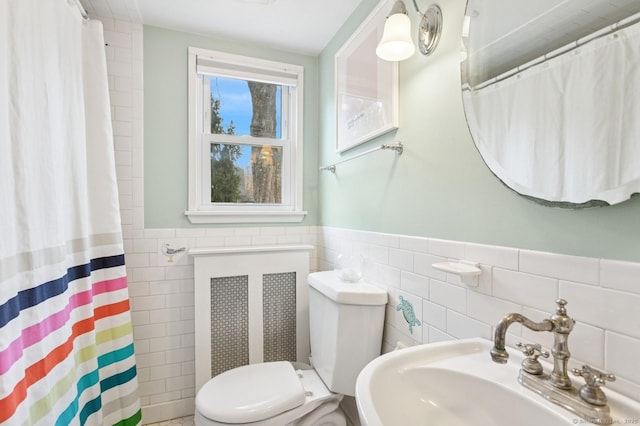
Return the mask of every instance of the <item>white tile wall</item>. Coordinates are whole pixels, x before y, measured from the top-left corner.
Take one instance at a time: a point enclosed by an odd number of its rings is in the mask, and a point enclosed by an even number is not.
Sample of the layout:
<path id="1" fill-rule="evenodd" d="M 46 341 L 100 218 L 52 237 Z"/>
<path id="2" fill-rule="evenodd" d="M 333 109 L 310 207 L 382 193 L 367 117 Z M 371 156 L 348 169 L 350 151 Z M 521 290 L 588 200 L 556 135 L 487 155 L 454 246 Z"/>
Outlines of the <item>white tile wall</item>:
<path id="1" fill-rule="evenodd" d="M 607 386 L 638 400 L 640 393 L 640 375 L 638 365 L 640 352 L 640 264 L 602 259 L 586 258 L 478 244 L 374 233 L 325 227 L 319 229 L 317 253 L 319 270 L 332 269 L 335 255 L 345 248 L 358 248 L 357 252 L 367 257 L 366 279 L 388 288 L 390 296 L 384 335 L 384 351 L 392 350 L 399 340 L 408 345 L 470 337 L 492 338 L 497 323 L 504 314 L 517 311 L 537 322 L 553 313 L 558 296 L 568 300 L 567 311 L 577 322 L 569 341 L 572 357 L 571 368 L 585 363 L 612 372 L 618 379 Z M 467 287 L 455 276 L 430 268 L 433 262 L 462 259 L 481 263 L 482 273 L 479 287 Z M 507 342 L 513 346 L 517 341 L 538 342 L 549 349 L 553 342 L 552 333 L 536 333 L 516 324 L 510 327 Z M 410 301 L 422 323 L 410 333 L 406 322 L 396 308 L 400 296 Z"/>
<path id="2" fill-rule="evenodd" d="M 104 17 L 105 36 L 120 200 L 141 398 L 145 424 L 192 414 L 194 405 L 194 313 L 192 260 L 185 254 L 177 255 L 170 264 L 161 252 L 162 246 L 189 247 L 306 243 L 318 246 L 311 259 L 311 270 L 331 269 L 338 253 L 358 252 L 367 258 L 367 278 L 389 288 L 392 302 L 388 307 L 385 329 L 385 349 L 390 350 L 398 341 L 414 344 L 475 336 L 490 337 L 499 318 L 507 312 L 521 312 L 535 319 L 544 318 L 553 309 L 555 297 L 567 297 L 569 313 L 579 321 L 570 342 L 574 358 L 615 373 L 619 379 L 609 386 L 636 398 L 640 393 L 640 376 L 637 364 L 640 354 L 640 284 L 638 280 L 640 264 L 560 255 L 477 244 L 331 228 L 309 227 L 204 228 L 192 229 L 144 229 L 142 25 Z M 430 264 L 453 259 L 464 259 L 480 262 L 482 271 L 479 288 L 468 288 L 455 276 L 432 268 Z M 396 306 L 401 295 L 412 303 L 421 323 L 411 332 Z M 517 325 L 511 327 L 508 342 L 530 339 L 550 345 L 550 335 L 535 334 Z"/>

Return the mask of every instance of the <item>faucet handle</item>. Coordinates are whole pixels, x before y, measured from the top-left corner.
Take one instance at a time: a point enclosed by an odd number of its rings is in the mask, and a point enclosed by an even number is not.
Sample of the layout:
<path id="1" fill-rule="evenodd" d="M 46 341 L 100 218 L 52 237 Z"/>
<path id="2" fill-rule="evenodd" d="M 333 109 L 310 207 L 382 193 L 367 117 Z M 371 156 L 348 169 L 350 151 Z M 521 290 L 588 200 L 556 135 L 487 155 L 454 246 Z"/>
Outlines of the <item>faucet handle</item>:
<path id="1" fill-rule="evenodd" d="M 556 300 L 556 314 L 561 315 L 566 315 L 567 311 L 566 310 L 566 306 L 568 302 L 564 299 L 560 298 Z"/>
<path id="2" fill-rule="evenodd" d="M 581 369 L 572 369 L 573 374 L 584 378 L 586 384 L 580 388 L 579 393 L 583 400 L 591 404 L 598 406 L 604 406 L 607 402 L 606 396 L 600 387 L 605 385 L 606 381 L 615 381 L 615 375 L 601 371 L 587 365 L 583 365 Z"/>
<path id="3" fill-rule="evenodd" d="M 542 350 L 541 344 L 524 344 L 519 341 L 516 345 L 527 358 L 522 361 L 521 365 L 524 371 L 530 374 L 537 375 L 542 374 L 543 370 L 542 366 L 538 360 L 540 356 L 547 358 L 549 357 L 549 352 Z"/>

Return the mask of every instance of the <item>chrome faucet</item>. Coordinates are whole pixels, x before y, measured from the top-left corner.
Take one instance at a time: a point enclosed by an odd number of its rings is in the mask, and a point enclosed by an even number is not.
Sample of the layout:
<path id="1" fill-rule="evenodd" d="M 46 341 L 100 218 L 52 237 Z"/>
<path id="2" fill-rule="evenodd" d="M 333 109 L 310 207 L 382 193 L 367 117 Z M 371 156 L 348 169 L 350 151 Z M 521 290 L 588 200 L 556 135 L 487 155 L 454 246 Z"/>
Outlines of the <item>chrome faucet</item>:
<path id="1" fill-rule="evenodd" d="M 565 305 L 568 303 L 563 299 L 558 299 L 555 313 L 549 318 L 537 323 L 532 321 L 519 313 L 511 313 L 504 316 L 499 322 L 495 331 L 494 346 L 490 352 L 493 362 L 506 363 L 509 356 L 505 348 L 505 338 L 508 327 L 515 322 L 519 323 L 533 331 L 548 331 L 554 333 L 554 344 L 551 352 L 554 362 L 554 367 L 549 380 L 551 384 L 560 389 L 567 389 L 571 388 L 571 380 L 568 375 L 567 370 L 568 361 L 570 357 L 570 353 L 568 347 L 568 337 L 573 328 L 575 321 L 567 315 Z"/>
<path id="2" fill-rule="evenodd" d="M 554 342 L 551 352 L 553 359 L 553 371 L 549 374 L 544 374 L 543 368 L 538 360 L 539 356 L 548 357 L 549 353 L 542 350 L 540 344 L 517 344 L 518 348 L 528 357 L 523 360 L 518 380 L 522 385 L 594 424 L 611 424 L 612 420 L 609 407 L 604 393 L 600 388 L 607 381 L 615 381 L 615 376 L 595 369 L 585 364 L 581 369 L 573 369 L 572 373 L 585 379 L 586 384 L 579 389 L 573 387 L 567 371 L 570 354 L 568 347 L 568 338 L 576 322 L 567 315 L 566 307 L 567 301 L 563 299 L 557 299 L 555 313 L 540 322 L 535 322 L 518 313 L 511 313 L 504 316 L 499 322 L 495 330 L 494 347 L 490 350 L 492 361 L 505 364 L 510 357 L 505 348 L 505 337 L 510 324 L 519 323 L 533 331 L 548 331 L 554 333 Z"/>

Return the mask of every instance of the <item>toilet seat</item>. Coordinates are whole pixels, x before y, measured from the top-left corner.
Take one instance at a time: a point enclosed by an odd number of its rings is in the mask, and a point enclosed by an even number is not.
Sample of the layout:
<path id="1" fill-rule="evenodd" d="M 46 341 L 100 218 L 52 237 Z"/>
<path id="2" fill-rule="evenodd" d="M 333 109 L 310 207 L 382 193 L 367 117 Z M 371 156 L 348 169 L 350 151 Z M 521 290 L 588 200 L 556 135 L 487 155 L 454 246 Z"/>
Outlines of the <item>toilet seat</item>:
<path id="1" fill-rule="evenodd" d="M 211 379 L 199 390 L 196 399 L 196 425 L 238 425 L 242 424 L 259 425 L 314 424 L 303 419 L 319 407 L 325 404 L 327 413 L 335 411 L 343 395 L 331 393 L 314 370 L 295 370 L 291 363 L 283 361 L 247 365 L 230 370 Z"/>

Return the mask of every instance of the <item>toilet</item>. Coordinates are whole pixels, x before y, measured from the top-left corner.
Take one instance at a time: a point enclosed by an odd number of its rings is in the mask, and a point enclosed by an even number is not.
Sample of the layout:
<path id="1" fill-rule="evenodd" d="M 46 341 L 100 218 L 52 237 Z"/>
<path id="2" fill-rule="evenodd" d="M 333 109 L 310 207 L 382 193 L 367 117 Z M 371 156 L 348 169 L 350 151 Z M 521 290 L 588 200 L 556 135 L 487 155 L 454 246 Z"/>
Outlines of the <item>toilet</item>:
<path id="1" fill-rule="evenodd" d="M 380 354 L 387 292 L 365 281 L 353 282 L 341 281 L 333 270 L 308 274 L 309 292 L 310 342 L 311 348 L 310 367 L 285 361 L 250 364 L 221 373 L 204 384 L 196 396 L 195 425 L 200 426 L 234 425 L 277 426 L 291 425 L 302 426 L 320 425 L 327 426 L 344 426 L 347 420 L 338 406 L 344 395 L 354 396 L 357 376 L 365 365 Z"/>

